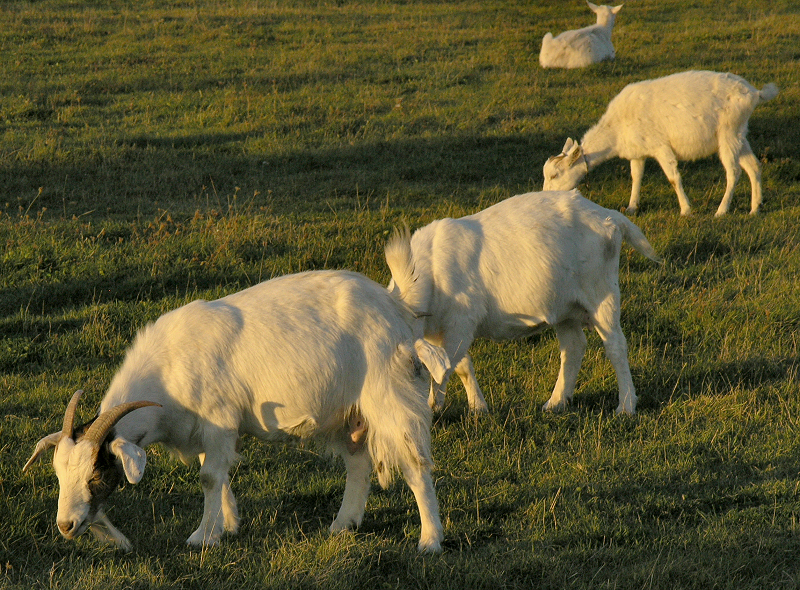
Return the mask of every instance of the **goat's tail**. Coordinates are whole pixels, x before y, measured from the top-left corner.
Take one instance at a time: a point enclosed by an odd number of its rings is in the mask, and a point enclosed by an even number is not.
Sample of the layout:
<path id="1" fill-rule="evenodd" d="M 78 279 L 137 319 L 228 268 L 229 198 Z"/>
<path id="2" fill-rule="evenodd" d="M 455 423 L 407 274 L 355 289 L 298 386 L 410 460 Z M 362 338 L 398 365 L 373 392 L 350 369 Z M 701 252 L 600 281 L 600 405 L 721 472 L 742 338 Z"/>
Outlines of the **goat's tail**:
<path id="1" fill-rule="evenodd" d="M 406 305 L 417 315 L 427 312 L 428 302 L 428 291 L 424 281 L 421 281 L 416 273 L 412 255 L 410 231 L 406 225 L 402 230 L 396 229 L 385 246 L 385 257 L 392 276 L 392 281 L 389 287 L 391 295 Z"/>
<path id="2" fill-rule="evenodd" d="M 430 376 L 423 366 L 430 367 L 430 358 L 423 359 L 418 353 L 421 344 L 432 349 L 439 348 L 419 340 L 413 349 L 408 343 L 400 343 L 390 361 L 381 373 L 381 382 L 367 383 L 359 403 L 361 412 L 368 426 L 366 443 L 381 487 L 386 487 L 392 480 L 397 469 L 404 471 L 408 468 L 430 470 L 433 466 L 430 447 L 430 433 L 432 413 L 427 401 Z M 443 364 L 437 370 L 445 370 L 450 365 L 445 352 L 440 349 L 436 353 L 443 356 L 435 362 Z"/>
<path id="3" fill-rule="evenodd" d="M 772 83 L 767 83 L 759 92 L 759 102 L 764 102 L 772 99 L 776 97 L 779 91 L 776 85 Z"/>
<path id="4" fill-rule="evenodd" d="M 620 230 L 625 241 L 641 254 L 651 260 L 660 264 L 663 262 L 640 229 L 622 213 L 611 211 L 612 216 L 611 219 Z"/>

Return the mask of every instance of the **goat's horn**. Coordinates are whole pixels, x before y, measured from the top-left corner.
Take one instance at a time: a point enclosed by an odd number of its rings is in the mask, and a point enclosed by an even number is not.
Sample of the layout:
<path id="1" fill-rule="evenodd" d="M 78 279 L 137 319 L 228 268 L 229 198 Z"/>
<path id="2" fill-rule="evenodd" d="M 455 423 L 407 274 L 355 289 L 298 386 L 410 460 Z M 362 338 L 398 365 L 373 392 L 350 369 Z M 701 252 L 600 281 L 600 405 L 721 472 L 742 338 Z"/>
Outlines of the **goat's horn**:
<path id="1" fill-rule="evenodd" d="M 85 438 L 96 445 L 99 446 L 105 438 L 112 427 L 125 415 L 137 409 L 150 406 L 156 406 L 161 407 L 161 405 L 154 402 L 146 401 L 138 401 L 123 404 L 116 406 L 105 412 L 99 415 L 86 432 Z"/>
<path id="2" fill-rule="evenodd" d="M 72 439 L 73 436 L 75 416 L 78 402 L 84 390 L 76 390 L 66 408 L 62 429 L 62 435 Z"/>

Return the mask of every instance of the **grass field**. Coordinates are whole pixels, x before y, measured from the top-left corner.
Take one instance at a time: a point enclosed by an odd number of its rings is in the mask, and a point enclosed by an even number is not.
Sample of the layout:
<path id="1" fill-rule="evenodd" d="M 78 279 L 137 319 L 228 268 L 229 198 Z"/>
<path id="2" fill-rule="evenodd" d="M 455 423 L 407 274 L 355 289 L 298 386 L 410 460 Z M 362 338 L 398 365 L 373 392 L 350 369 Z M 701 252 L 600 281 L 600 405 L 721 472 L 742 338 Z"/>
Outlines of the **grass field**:
<path id="1" fill-rule="evenodd" d="M 0 527 L 0 588 L 32 589 L 261 588 L 795 588 L 800 586 L 800 296 L 800 7 L 791 0 L 634 0 L 625 3 L 614 31 L 617 60 L 580 71 L 544 71 L 537 64 L 541 36 L 590 23 L 592 15 L 582 2 L 347 2 L 164 0 L 90 2 L 6 0 L 0 6 Z M 774 81 L 782 92 L 756 109 L 750 121 L 749 141 L 763 166 L 764 213 L 749 217 L 749 181 L 740 178 L 730 216 L 713 219 L 726 182 L 717 158 L 680 165 L 695 215 L 680 219 L 676 196 L 655 163 L 648 162 L 637 221 L 667 264 L 658 267 L 626 247 L 621 260 L 622 320 L 640 401 L 636 417 L 616 417 L 616 380 L 596 335 L 591 335 L 573 406 L 562 414 L 541 413 L 558 372 L 558 350 L 553 334 L 507 343 L 477 342 L 472 353 L 491 412 L 479 418 L 469 415 L 461 384 L 451 383 L 448 408 L 436 417 L 432 435 L 437 491 L 446 535 L 441 556 L 418 556 L 419 519 L 412 495 L 401 481 L 384 492 L 375 486 L 360 530 L 332 538 L 326 533 L 344 489 L 343 465 L 320 455 L 314 445 L 281 446 L 246 440 L 231 482 L 242 514 L 241 531 L 210 551 L 189 550 L 183 543 L 199 522 L 203 504 L 196 466 L 186 467 L 155 446 L 144 479 L 112 496 L 108 515 L 136 546 L 126 555 L 86 537 L 68 543 L 55 528 L 57 481 L 48 461 L 20 473 L 38 438 L 60 428 L 64 407 L 74 389 L 86 389 L 82 417 L 90 417 L 137 329 L 166 311 L 197 298 L 215 298 L 277 275 L 311 269 L 348 268 L 387 282 L 382 246 L 393 227 L 470 213 L 514 194 L 541 188 L 541 166 L 570 136 L 579 139 L 626 83 L 689 69 L 733 71 L 759 87 Z M 580 187 L 587 197 L 615 210 L 627 204 L 631 183 L 627 161 L 612 160 L 591 173 Z"/>

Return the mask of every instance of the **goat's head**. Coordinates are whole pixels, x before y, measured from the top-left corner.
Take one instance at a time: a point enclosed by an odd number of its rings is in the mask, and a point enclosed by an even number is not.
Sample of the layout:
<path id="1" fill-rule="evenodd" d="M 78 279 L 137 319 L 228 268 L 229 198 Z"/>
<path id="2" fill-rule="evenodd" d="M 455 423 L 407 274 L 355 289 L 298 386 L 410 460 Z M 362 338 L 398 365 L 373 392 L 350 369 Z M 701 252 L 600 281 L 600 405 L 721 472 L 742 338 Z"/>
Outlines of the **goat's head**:
<path id="1" fill-rule="evenodd" d="M 142 477 L 146 461 L 145 451 L 133 443 L 113 436 L 114 425 L 126 414 L 139 408 L 159 405 L 152 402 L 142 401 L 128 403 L 117 406 L 101 414 L 90 423 L 75 429 L 74 424 L 77 405 L 83 391 L 79 390 L 74 394 L 67 407 L 61 431 L 49 435 L 38 442 L 33 454 L 22 470 L 27 470 L 45 450 L 55 446 L 53 464 L 59 483 L 59 493 L 57 519 L 58 528 L 65 538 L 72 539 L 84 533 L 95 521 L 106 499 L 122 483 L 123 474 L 130 483 L 137 483 Z"/>
<path id="2" fill-rule="evenodd" d="M 621 9 L 623 5 L 620 5 L 613 7 L 605 5 L 599 6 L 592 3 L 587 0 L 588 7 L 597 15 L 597 24 L 601 26 L 613 26 L 617 14 Z"/>
<path id="3" fill-rule="evenodd" d="M 547 191 L 560 190 L 570 190 L 576 187 L 589 171 L 582 147 L 569 137 L 565 144 L 561 154 L 549 158 L 543 168 L 544 181 L 543 190 Z"/>

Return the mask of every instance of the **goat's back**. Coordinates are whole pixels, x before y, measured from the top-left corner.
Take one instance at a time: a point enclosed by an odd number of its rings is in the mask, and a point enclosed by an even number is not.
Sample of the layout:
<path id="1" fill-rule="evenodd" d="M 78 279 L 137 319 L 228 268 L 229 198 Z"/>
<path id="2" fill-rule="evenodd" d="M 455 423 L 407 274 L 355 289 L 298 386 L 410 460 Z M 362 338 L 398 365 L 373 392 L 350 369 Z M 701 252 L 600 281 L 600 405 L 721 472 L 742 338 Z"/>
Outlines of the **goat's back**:
<path id="1" fill-rule="evenodd" d="M 612 130 L 618 138 L 617 147 L 619 157 L 630 159 L 640 158 L 642 154 L 653 155 L 664 145 L 670 145 L 679 160 L 691 160 L 709 156 L 719 151 L 719 138 L 731 136 L 720 131 L 728 128 L 737 136 L 744 136 L 748 120 L 754 108 L 762 100 L 759 91 L 742 78 L 733 74 L 704 71 L 688 71 L 628 85 L 612 100 L 596 128 Z"/>
<path id="2" fill-rule="evenodd" d="M 389 440 L 397 435 L 386 415 L 413 414 L 406 422 L 415 422 L 413 440 L 423 440 L 429 412 L 425 399 L 427 377 L 413 351 L 414 341 L 406 313 L 382 286 L 356 273 L 341 271 L 316 271 L 276 278 L 215 301 L 195 301 L 166 314 L 140 332 L 111 385 L 102 406 L 110 407 L 132 398 L 151 399 L 164 405 L 161 441 L 184 455 L 200 453 L 206 419 L 218 427 L 266 438 L 331 434 L 343 425 L 348 413 L 357 407 L 371 427 L 368 444 L 384 448 L 377 460 L 385 460 L 388 470 L 397 462 L 389 454 L 410 451 L 406 442 L 399 451 Z"/>
<path id="3" fill-rule="evenodd" d="M 566 31 L 554 37 L 548 32 L 543 39 L 540 54 L 540 65 L 545 68 L 565 68 L 569 69 L 585 67 L 607 59 L 614 59 L 615 55 L 609 28 L 597 25 L 593 25 L 582 29 Z"/>
<path id="4" fill-rule="evenodd" d="M 592 307 L 585 299 L 586 294 L 602 293 L 615 280 L 622 235 L 615 220 L 610 218 L 607 210 L 584 198 L 577 191 L 529 193 L 509 198 L 476 214 L 458 219 L 441 219 L 417 231 L 412 238 L 415 268 L 421 277 L 429 277 L 434 286 L 430 305 L 429 332 L 443 331 L 450 320 L 448 315 L 473 314 L 472 321 L 479 326 L 475 335 L 498 339 L 516 337 L 546 324 L 553 325 L 574 311 L 575 306 Z"/>

